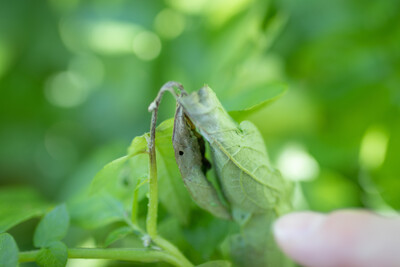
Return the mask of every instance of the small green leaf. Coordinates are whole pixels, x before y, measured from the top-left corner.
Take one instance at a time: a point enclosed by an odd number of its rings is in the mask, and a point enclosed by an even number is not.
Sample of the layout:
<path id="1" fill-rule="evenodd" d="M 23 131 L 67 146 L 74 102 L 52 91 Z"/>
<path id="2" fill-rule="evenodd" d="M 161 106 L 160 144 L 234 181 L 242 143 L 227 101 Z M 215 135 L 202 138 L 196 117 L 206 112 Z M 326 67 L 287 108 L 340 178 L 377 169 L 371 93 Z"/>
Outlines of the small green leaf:
<path id="1" fill-rule="evenodd" d="M 16 225 L 22 222 L 31 218 L 40 216 L 44 214 L 50 206 L 38 193 L 31 188 L 23 187 L 5 187 L 0 189 L 0 233 L 6 231 Z"/>
<path id="2" fill-rule="evenodd" d="M 39 252 L 36 258 L 36 260 L 37 264 L 41 267 L 62 267 L 66 266 L 67 261 L 68 257 L 68 252 L 67 248 L 65 244 L 59 241 L 55 242 L 54 242 L 47 248 L 42 248 Z"/>
<path id="3" fill-rule="evenodd" d="M 126 193 L 125 189 L 129 190 L 129 194 L 133 190 L 131 187 L 127 188 L 121 188 L 121 183 L 120 178 L 122 174 L 126 174 L 123 170 L 129 170 L 124 168 L 126 166 L 125 164 L 129 159 L 136 158 L 135 156 L 147 152 L 147 145 L 146 134 L 141 136 L 134 138 L 128 150 L 128 154 L 113 161 L 104 166 L 96 175 L 92 181 L 91 185 L 89 190 L 90 194 L 96 194 L 106 192 L 114 196 L 118 196 L 120 199 L 120 195 Z M 136 168 L 133 165 L 132 168 Z"/>
<path id="4" fill-rule="evenodd" d="M 89 190 L 90 194 L 96 194 L 101 193 L 107 191 L 112 191 L 112 189 L 115 185 L 118 176 L 123 166 L 127 161 L 130 158 L 127 156 L 123 156 L 109 163 L 103 167 L 103 169 L 98 172 L 94 178 L 92 182 Z"/>
<path id="5" fill-rule="evenodd" d="M 133 139 L 131 144 L 128 149 L 128 156 L 131 157 L 135 156 L 139 154 L 144 153 L 146 152 L 148 148 L 147 139 L 148 134 L 144 134 L 144 135 L 136 137 Z"/>
<path id="6" fill-rule="evenodd" d="M 107 237 L 105 241 L 104 246 L 107 247 L 113 243 L 121 239 L 122 239 L 128 235 L 133 233 L 132 227 L 124 226 L 119 228 L 118 228 L 111 232 Z"/>
<path id="7" fill-rule="evenodd" d="M 6 233 L 2 233 L 1 235 L 0 233 L 0 266 L 3 267 L 16 267 L 18 264 L 18 253 L 19 251 L 16 243 L 14 239 L 10 234 Z"/>
<path id="8" fill-rule="evenodd" d="M 265 86 L 259 87 L 252 90 L 247 90 L 242 92 L 231 98 L 224 101 L 224 106 L 229 111 L 229 115 L 235 120 L 239 122 L 243 120 L 253 113 L 265 107 L 281 97 L 287 90 L 287 85 L 277 83 Z"/>
<path id="9" fill-rule="evenodd" d="M 34 236 L 34 243 L 35 247 L 46 247 L 55 241 L 58 241 L 65 237 L 69 227 L 69 222 L 70 218 L 65 204 L 61 204 L 45 215 L 39 223 L 35 231 Z"/>
<path id="10" fill-rule="evenodd" d="M 216 260 L 218 261 L 212 261 L 204 263 L 200 265 L 195 266 L 197 267 L 230 267 L 232 266 L 230 262 L 221 260 Z"/>
<path id="11" fill-rule="evenodd" d="M 122 203 L 117 200 L 111 196 L 107 194 L 101 194 L 103 195 L 98 195 L 86 197 L 74 200 L 73 202 L 68 203 L 68 207 L 70 211 L 71 221 L 75 224 L 87 229 L 93 229 L 104 226 L 117 221 L 123 221 L 125 216 L 125 211 Z"/>

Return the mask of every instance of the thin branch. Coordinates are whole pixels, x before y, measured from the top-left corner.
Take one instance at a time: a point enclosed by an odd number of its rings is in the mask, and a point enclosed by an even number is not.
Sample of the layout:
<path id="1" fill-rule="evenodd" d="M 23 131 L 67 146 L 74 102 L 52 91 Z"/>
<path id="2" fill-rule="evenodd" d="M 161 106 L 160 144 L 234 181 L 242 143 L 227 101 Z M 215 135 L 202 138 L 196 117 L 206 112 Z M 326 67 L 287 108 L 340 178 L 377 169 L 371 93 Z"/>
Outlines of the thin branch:
<path id="1" fill-rule="evenodd" d="M 162 261 L 167 262 L 175 266 L 182 266 L 182 262 L 174 256 L 162 251 L 157 251 L 146 249 L 119 248 L 107 249 L 77 248 L 72 249 L 68 249 L 68 258 L 93 259 L 100 259 L 119 260 L 126 261 L 143 262 L 148 263 Z M 19 253 L 19 263 L 28 262 L 34 262 L 40 250 L 31 251 L 23 252 Z"/>
<path id="2" fill-rule="evenodd" d="M 148 211 L 146 220 L 146 224 L 147 232 L 153 240 L 157 235 L 157 225 L 158 203 L 158 193 L 157 172 L 157 168 L 155 146 L 156 124 L 157 120 L 158 110 L 163 94 L 168 91 L 177 99 L 180 96 L 175 92 L 174 87 L 176 87 L 180 90 L 179 94 L 186 94 L 185 90 L 181 84 L 176 82 L 170 81 L 163 85 L 158 94 L 156 98 L 150 105 L 148 109 L 152 114 L 150 129 L 150 140 L 148 145 L 149 151 L 149 198 Z"/>

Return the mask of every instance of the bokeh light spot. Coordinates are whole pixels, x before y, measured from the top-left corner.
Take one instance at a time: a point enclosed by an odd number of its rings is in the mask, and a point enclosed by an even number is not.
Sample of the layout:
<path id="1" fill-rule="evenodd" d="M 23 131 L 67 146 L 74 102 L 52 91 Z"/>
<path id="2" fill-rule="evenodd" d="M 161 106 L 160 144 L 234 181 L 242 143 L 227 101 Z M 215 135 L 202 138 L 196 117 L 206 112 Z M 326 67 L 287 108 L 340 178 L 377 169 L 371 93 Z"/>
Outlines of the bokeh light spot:
<path id="1" fill-rule="evenodd" d="M 385 130 L 379 127 L 370 127 L 366 132 L 362 140 L 360 150 L 360 163 L 364 166 L 369 169 L 375 169 L 380 167 L 383 163 L 385 159 L 389 137 Z"/>
<path id="2" fill-rule="evenodd" d="M 70 62 L 68 67 L 69 71 L 78 76 L 80 80 L 86 88 L 90 89 L 94 88 L 100 85 L 103 79 L 104 75 L 104 65 L 102 61 L 97 57 L 93 55 L 85 54 L 81 54 L 81 55 L 74 57 Z"/>
<path id="3" fill-rule="evenodd" d="M 173 10 L 169 9 L 163 9 L 157 16 L 155 20 L 154 25 L 156 30 L 161 36 L 165 38 L 172 39 L 177 37 L 183 32 L 185 24 L 185 21 L 183 16 L 177 12 Z"/>
<path id="4" fill-rule="evenodd" d="M 112 21 L 105 21 L 101 22 L 92 24 L 88 33 L 89 42 L 89 46 L 95 51 L 104 54 L 123 54 L 132 53 L 132 41 L 135 37 L 141 30 L 141 28 L 134 24 Z"/>
<path id="5" fill-rule="evenodd" d="M 298 144 L 293 143 L 287 145 L 279 157 L 278 162 L 278 167 L 281 171 L 284 177 L 293 181 L 307 181 L 315 179 L 319 174 L 320 169 L 317 162 L 302 146 Z"/>
<path id="6" fill-rule="evenodd" d="M 143 31 L 137 35 L 133 41 L 133 50 L 137 57 L 145 61 L 149 61 L 155 59 L 160 54 L 161 50 L 161 42 L 159 38 L 156 34 L 147 31 Z"/>
<path id="7" fill-rule="evenodd" d="M 74 107 L 82 103 L 86 100 L 88 92 L 87 91 L 79 77 L 72 72 L 66 71 L 67 72 L 62 72 L 50 78 L 45 88 L 45 94 L 47 98 L 50 103 L 56 106 L 67 108 Z"/>

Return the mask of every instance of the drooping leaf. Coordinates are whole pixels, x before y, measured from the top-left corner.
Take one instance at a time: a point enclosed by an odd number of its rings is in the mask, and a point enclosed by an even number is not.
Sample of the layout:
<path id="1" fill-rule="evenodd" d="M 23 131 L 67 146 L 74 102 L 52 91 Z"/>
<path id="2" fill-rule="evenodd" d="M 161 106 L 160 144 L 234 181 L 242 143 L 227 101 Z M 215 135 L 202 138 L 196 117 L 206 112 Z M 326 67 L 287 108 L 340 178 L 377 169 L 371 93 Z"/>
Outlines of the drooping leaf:
<path id="1" fill-rule="evenodd" d="M 65 204 L 61 204 L 45 215 L 39 223 L 35 231 L 34 236 L 34 243 L 35 247 L 45 247 L 56 241 L 58 241 L 65 237 L 69 227 L 69 222 L 70 218 Z"/>
<path id="2" fill-rule="evenodd" d="M 68 257 L 68 253 L 67 248 L 65 244 L 59 241 L 55 242 L 54 242 L 47 248 L 42 248 L 39 252 L 36 258 L 36 260 L 37 264 L 41 267 L 62 267 L 66 266 L 67 261 Z"/>
<path id="3" fill-rule="evenodd" d="M 24 187 L 5 187 L 0 189 L 0 233 L 3 232 L 20 223 L 31 218 L 40 216 L 44 214 L 50 206 L 37 192 L 30 188 Z"/>
<path id="4" fill-rule="evenodd" d="M 253 113 L 263 108 L 272 103 L 283 95 L 287 91 L 286 85 L 277 83 L 274 84 L 264 85 L 257 87 L 252 90 L 245 90 L 234 96 L 225 100 L 224 103 L 224 107 L 229 111 L 229 115 L 235 120 L 239 122 L 246 118 Z"/>
<path id="5" fill-rule="evenodd" d="M 287 206 L 289 202 L 286 184 L 279 172 L 271 166 L 266 151 L 264 142 L 261 135 L 255 126 L 248 121 L 244 121 L 239 125 L 232 119 L 222 106 L 215 94 L 209 87 L 205 87 L 187 96 L 183 96 L 178 99 L 179 103 L 184 107 L 185 112 L 197 128 L 202 136 L 209 142 L 213 156 L 213 161 L 222 185 L 222 189 L 228 201 L 235 208 L 249 212 L 265 212 L 271 209 L 279 209 Z"/>
<path id="6" fill-rule="evenodd" d="M 220 200 L 216 190 L 206 176 L 207 168 L 210 163 L 206 160 L 204 155 L 205 151 L 205 145 L 204 141 L 200 135 L 196 133 L 194 127 L 188 118 L 184 115 L 182 107 L 179 105 L 176 112 L 174 124 L 173 140 L 172 140 L 175 153 L 175 157 L 184 183 L 195 202 L 202 208 L 210 212 L 215 216 L 226 219 L 230 219 L 231 216 L 229 211 Z"/>
<path id="7" fill-rule="evenodd" d="M 216 260 L 218 261 L 212 261 L 204 263 L 200 265 L 195 266 L 197 267 L 230 267 L 233 265 L 230 262 L 221 260 Z"/>
<path id="8" fill-rule="evenodd" d="M 118 228 L 108 234 L 104 243 L 104 246 L 107 247 L 111 245 L 113 243 L 133 233 L 132 227 L 124 226 L 119 228 Z"/>
<path id="9" fill-rule="evenodd" d="M 98 194 L 100 195 L 89 196 L 77 199 L 67 204 L 70 211 L 71 218 L 71 222 L 84 228 L 89 229 L 93 229 L 104 226 L 117 221 L 123 221 L 126 215 L 122 203 L 117 200 L 111 196 L 107 194 Z"/>
<path id="10" fill-rule="evenodd" d="M 19 253 L 18 247 L 14 239 L 10 234 L 6 233 L 2 233 L 1 235 L 0 233 L 0 266 L 5 267 L 16 267 L 18 264 L 18 251 Z"/>
<path id="11" fill-rule="evenodd" d="M 190 209 L 192 204 L 192 202 L 188 193 L 182 182 L 177 164 L 174 157 L 174 152 L 172 144 L 173 119 L 166 120 L 158 126 L 156 130 L 156 142 L 157 164 L 157 170 L 159 182 L 159 195 L 161 203 L 163 204 L 168 211 L 179 219 L 181 223 L 187 223 Z"/>

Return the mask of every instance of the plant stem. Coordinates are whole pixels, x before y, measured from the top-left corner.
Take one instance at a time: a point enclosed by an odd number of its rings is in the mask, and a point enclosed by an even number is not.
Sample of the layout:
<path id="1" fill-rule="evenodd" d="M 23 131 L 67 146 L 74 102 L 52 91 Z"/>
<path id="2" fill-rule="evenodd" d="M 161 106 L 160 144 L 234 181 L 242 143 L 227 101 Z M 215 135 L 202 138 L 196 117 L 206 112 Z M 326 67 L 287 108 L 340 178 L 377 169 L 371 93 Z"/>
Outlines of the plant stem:
<path id="1" fill-rule="evenodd" d="M 156 244 L 167 252 L 179 259 L 181 263 L 181 266 L 185 266 L 189 267 L 193 266 L 179 250 L 179 249 L 169 242 L 161 237 L 157 235 L 157 222 L 158 200 L 158 185 L 156 155 L 155 143 L 156 125 L 158 110 L 163 94 L 168 91 L 177 99 L 178 97 L 173 88 L 177 86 L 180 94 L 186 94 L 186 93 L 182 85 L 176 82 L 168 82 L 161 88 L 155 100 L 150 104 L 149 109 L 152 114 L 150 129 L 149 152 L 149 200 L 146 224 L 147 232 L 155 244 Z"/>
<path id="2" fill-rule="evenodd" d="M 152 262 L 163 261 L 171 264 L 175 266 L 186 266 L 184 262 L 182 262 L 174 256 L 162 251 L 157 251 L 146 249 L 119 248 L 117 249 L 103 249 L 81 248 L 76 248 L 72 249 L 68 249 L 68 258 L 93 259 L 103 259 L 118 260 L 129 261 L 144 262 L 148 263 Z M 34 262 L 40 250 L 31 251 L 23 252 L 19 253 L 19 262 Z"/>
<path id="3" fill-rule="evenodd" d="M 152 114 L 150 134 L 149 153 L 149 196 L 148 211 L 146 221 L 146 225 L 147 231 L 151 238 L 155 238 L 157 235 L 157 225 L 158 203 L 158 189 L 157 172 L 156 157 L 155 146 L 155 142 L 156 124 L 158 108 L 154 109 Z"/>
<path id="4" fill-rule="evenodd" d="M 180 93 L 185 92 L 183 86 L 179 83 L 170 81 L 163 85 L 158 94 L 156 98 L 150 105 L 148 109 L 152 114 L 150 129 L 149 154 L 149 196 L 148 211 L 146 221 L 146 225 L 147 231 L 151 238 L 155 239 L 157 235 L 157 225 L 158 203 L 158 193 L 157 170 L 155 144 L 156 126 L 158 110 L 163 94 L 168 91 L 176 98 L 178 97 L 176 93 L 173 88 L 176 87 L 180 89 Z"/>

